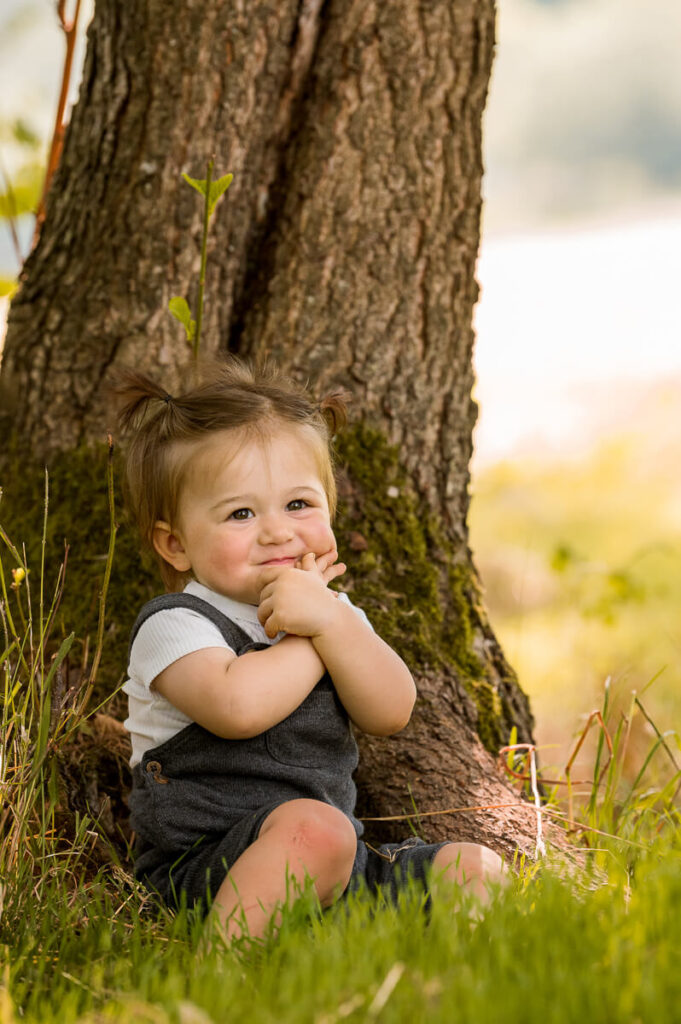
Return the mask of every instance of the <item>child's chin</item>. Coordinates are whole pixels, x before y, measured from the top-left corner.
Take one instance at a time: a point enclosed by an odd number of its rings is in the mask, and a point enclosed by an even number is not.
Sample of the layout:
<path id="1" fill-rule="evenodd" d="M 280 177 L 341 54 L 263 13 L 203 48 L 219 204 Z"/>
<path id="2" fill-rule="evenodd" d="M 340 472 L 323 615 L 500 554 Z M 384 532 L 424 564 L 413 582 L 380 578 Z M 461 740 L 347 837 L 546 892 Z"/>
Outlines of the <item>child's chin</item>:
<path id="1" fill-rule="evenodd" d="M 240 603 L 257 606 L 259 603 L 259 599 L 260 590 L 256 588 L 247 588 L 237 589 L 230 587 L 216 587 L 215 590 L 223 596 L 229 599 Z"/>

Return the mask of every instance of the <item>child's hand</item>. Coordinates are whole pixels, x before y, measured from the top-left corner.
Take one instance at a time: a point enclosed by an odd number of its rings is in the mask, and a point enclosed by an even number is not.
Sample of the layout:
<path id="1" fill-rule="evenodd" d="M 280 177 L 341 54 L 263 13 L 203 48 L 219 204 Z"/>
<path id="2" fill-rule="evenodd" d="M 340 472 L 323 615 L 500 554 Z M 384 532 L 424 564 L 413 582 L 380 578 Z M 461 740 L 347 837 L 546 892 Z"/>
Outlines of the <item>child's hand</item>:
<path id="1" fill-rule="evenodd" d="M 317 557 L 311 552 L 306 553 L 295 568 L 273 569 L 263 577 L 264 585 L 260 595 L 258 617 L 268 637 L 273 638 L 281 631 L 300 636 L 314 636 L 329 628 L 334 617 L 336 608 L 335 593 L 327 589 L 327 584 L 345 572 L 345 564 L 336 563 L 337 552 L 333 550 Z"/>
<path id="2" fill-rule="evenodd" d="M 322 578 L 326 584 L 345 573 L 347 566 L 343 563 L 337 562 L 338 553 L 335 548 L 317 557 L 311 552 L 306 553 L 296 564 L 296 568 L 302 569 L 306 571 L 317 572 Z"/>

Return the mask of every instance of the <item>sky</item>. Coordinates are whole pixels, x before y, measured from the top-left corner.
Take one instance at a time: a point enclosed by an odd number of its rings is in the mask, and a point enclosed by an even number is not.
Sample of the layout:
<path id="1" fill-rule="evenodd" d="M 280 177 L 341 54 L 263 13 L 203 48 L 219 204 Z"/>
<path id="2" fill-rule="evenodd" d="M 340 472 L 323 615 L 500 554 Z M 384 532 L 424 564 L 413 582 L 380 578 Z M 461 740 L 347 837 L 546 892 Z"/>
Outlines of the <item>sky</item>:
<path id="1" fill-rule="evenodd" d="M 681 1 L 672 0 L 499 0 L 497 50 L 484 126 L 485 165 L 483 231 L 478 269 L 481 297 L 476 314 L 476 396 L 482 408 L 475 439 L 477 466 L 523 452 L 565 453 L 596 439 L 606 419 L 602 412 L 619 388 L 681 378 L 681 302 L 676 282 L 681 245 Z M 0 16 L 0 125 L 20 116 L 43 138 L 49 136 L 56 103 L 64 44 L 51 0 L 3 0 Z M 0 224 L 0 272 L 12 261 L 9 235 Z M 1 159 L 11 172 L 18 156 L 0 135 Z M 83 25 L 93 5 L 85 0 Z M 82 61 L 82 38 L 75 65 Z"/>

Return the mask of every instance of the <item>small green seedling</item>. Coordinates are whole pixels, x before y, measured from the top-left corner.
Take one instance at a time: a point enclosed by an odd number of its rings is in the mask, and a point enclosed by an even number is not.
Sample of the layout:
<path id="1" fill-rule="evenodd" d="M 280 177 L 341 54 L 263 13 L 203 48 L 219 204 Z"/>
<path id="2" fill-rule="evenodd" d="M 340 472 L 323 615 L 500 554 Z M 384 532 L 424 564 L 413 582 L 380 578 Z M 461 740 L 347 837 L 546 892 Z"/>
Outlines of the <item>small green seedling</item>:
<path id="1" fill-rule="evenodd" d="M 227 174 L 213 181 L 213 160 L 209 160 L 205 179 L 195 179 L 183 172 L 182 178 L 204 198 L 204 207 L 203 230 L 201 248 L 201 261 L 196 314 L 195 320 L 187 299 L 181 296 L 174 296 L 169 303 L 169 313 L 184 326 L 187 341 L 191 345 L 195 361 L 199 354 L 203 312 L 206 264 L 207 260 L 207 239 L 209 222 L 219 200 L 229 187 L 233 179 L 233 174 Z"/>

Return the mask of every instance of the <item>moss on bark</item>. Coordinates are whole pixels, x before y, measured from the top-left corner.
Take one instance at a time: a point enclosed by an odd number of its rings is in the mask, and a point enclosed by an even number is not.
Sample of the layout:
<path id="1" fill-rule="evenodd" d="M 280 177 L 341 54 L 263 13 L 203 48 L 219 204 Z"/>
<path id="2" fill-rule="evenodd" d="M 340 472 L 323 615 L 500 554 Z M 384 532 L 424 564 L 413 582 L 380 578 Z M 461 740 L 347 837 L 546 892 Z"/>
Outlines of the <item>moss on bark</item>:
<path id="1" fill-rule="evenodd" d="M 508 740 L 509 724 L 493 673 L 482 657 L 482 628 L 486 622 L 478 581 L 467 549 L 455 551 L 431 508 L 416 492 L 400 461 L 398 448 L 389 445 L 382 432 L 359 423 L 348 429 L 338 441 L 337 452 L 340 502 L 336 532 L 340 551 L 349 568 L 347 588 L 356 602 L 365 609 L 378 633 L 393 646 L 414 671 L 453 669 L 476 707 L 479 739 L 493 753 Z"/>
<path id="2" fill-rule="evenodd" d="M 48 467 L 48 511 L 45 544 L 45 593 L 50 601 L 68 545 L 65 587 L 58 611 L 53 635 L 57 640 L 74 630 L 78 639 L 71 656 L 72 669 L 83 659 L 87 639 L 91 656 L 98 625 L 99 601 L 109 542 L 109 514 L 107 490 L 107 445 L 100 443 L 87 445 L 53 456 Z M 127 645 L 130 628 L 140 606 L 159 589 L 158 577 L 151 565 L 141 563 L 135 531 L 124 515 L 120 493 L 116 497 L 116 520 L 118 524 L 113 567 L 106 605 L 105 639 L 95 701 L 109 694 L 122 682 L 127 666 Z M 39 584 L 45 492 L 45 468 L 35 463 L 24 448 L 13 447 L 4 456 L 1 477 L 0 523 L 19 551 L 24 547 L 30 574 L 32 600 L 35 613 Z M 5 548 L 0 553 L 6 570 L 13 559 Z M 116 489 L 120 492 L 120 472 L 116 472 Z"/>

